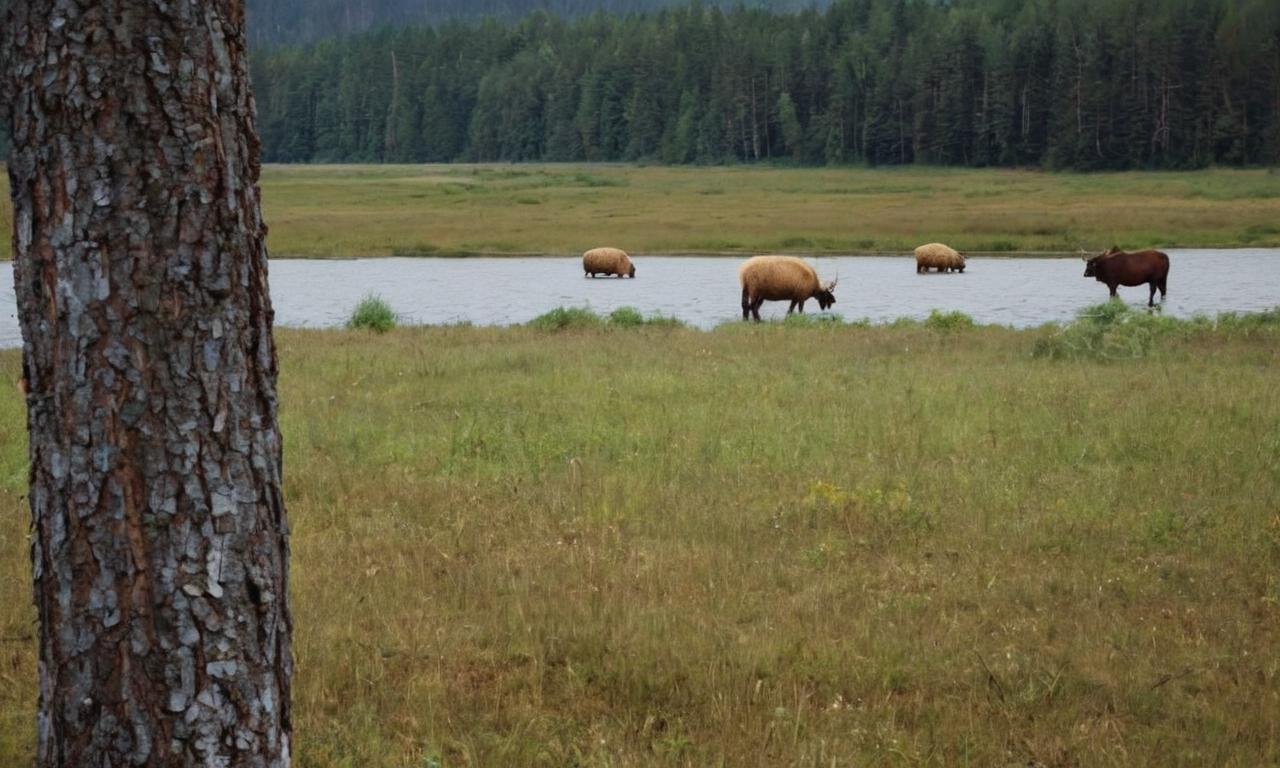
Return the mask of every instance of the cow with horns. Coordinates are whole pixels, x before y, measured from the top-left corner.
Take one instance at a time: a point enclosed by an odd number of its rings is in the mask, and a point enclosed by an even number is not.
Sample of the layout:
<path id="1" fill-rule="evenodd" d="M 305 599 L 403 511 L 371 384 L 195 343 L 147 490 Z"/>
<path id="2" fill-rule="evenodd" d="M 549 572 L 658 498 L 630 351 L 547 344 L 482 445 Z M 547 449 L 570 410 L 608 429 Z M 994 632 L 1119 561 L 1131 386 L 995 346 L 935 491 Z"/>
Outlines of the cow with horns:
<path id="1" fill-rule="evenodd" d="M 815 269 L 802 259 L 790 256 L 769 255 L 750 258 L 739 268 L 739 277 L 742 289 L 741 305 L 744 319 L 760 320 L 759 308 L 765 300 L 787 300 L 791 302 L 787 314 L 797 310 L 803 314 L 804 303 L 811 298 L 816 299 L 823 311 L 835 304 L 834 291 L 837 281 L 824 284 L 820 282 Z"/>
<path id="2" fill-rule="evenodd" d="M 1151 250 L 1128 252 L 1113 246 L 1101 255 L 1092 257 L 1083 257 L 1086 262 L 1085 277 L 1092 277 L 1108 286 L 1111 297 L 1117 297 L 1117 286 L 1135 286 L 1146 284 L 1150 287 L 1149 306 L 1154 306 L 1154 295 L 1158 289 L 1163 302 L 1165 298 L 1167 278 L 1170 267 L 1169 257 L 1163 252 Z"/>

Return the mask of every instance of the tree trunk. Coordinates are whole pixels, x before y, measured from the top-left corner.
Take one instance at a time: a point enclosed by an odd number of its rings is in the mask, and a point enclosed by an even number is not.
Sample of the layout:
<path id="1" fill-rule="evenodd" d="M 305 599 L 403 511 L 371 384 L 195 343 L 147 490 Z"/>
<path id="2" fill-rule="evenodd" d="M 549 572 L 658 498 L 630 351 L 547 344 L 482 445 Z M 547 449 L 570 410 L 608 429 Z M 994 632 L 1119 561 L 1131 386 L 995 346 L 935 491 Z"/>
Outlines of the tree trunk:
<path id="1" fill-rule="evenodd" d="M 751 77 L 751 106 L 752 126 L 751 130 L 752 152 L 752 159 L 756 161 L 760 160 L 760 147 L 757 108 L 757 101 L 755 77 L 753 71 Z"/>
<path id="2" fill-rule="evenodd" d="M 397 59 L 394 49 L 391 53 L 392 83 L 392 91 L 384 141 L 383 160 L 393 160 L 398 159 L 398 108 L 400 99 L 399 72 Z"/>
<path id="3" fill-rule="evenodd" d="M 14 265 L 28 403 L 34 597 L 39 619 L 38 766 L 288 766 L 290 759 L 291 620 L 287 597 L 288 533 L 281 487 L 281 446 L 277 423 L 276 364 L 258 186 L 259 150 L 245 56 L 243 0 L 191 2 L 29 0 L 10 4 L 2 100 L 10 110 Z"/>

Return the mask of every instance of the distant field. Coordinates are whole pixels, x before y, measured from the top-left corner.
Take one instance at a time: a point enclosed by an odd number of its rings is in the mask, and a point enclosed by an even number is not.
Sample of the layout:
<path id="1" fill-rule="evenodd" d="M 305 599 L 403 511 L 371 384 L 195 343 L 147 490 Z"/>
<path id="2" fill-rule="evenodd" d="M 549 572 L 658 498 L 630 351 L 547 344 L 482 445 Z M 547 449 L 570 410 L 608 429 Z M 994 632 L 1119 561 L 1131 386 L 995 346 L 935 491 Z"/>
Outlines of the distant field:
<path id="1" fill-rule="evenodd" d="M 1057 361 L 1032 357 L 1051 332 L 974 329 L 730 326 L 710 333 L 679 330 L 406 329 L 386 334 L 280 331 L 286 490 L 292 521 L 296 658 L 296 764 L 303 768 L 470 766 L 1259 766 L 1280 764 L 1280 351 L 1275 330 L 1227 334 L 1204 331 L 1160 339 L 1148 358 L 1125 362 Z M 0 352 L 0 603 L 0 766 L 32 763 L 35 671 L 29 591 L 24 424 L 15 351 Z M 1123 332 L 1113 340 L 1120 352 L 1147 337 Z"/>
<path id="2" fill-rule="evenodd" d="M 332 257 L 378 255 L 573 254 L 595 245 L 612 244 L 641 253 L 795 252 L 824 253 L 907 251 L 924 241 L 942 240 L 966 251 L 1016 252 L 1098 250 L 1114 243 L 1124 246 L 1280 246 L 1280 173 L 1264 170 L 1214 170 L 1179 173 L 1054 174 L 1032 171 L 921 168 L 879 169 L 797 169 L 758 167 L 643 167 L 619 165 L 489 165 L 481 166 L 268 166 L 262 188 L 274 256 Z M 0 255 L 8 254 L 11 217 L 4 194 L 0 219 Z"/>

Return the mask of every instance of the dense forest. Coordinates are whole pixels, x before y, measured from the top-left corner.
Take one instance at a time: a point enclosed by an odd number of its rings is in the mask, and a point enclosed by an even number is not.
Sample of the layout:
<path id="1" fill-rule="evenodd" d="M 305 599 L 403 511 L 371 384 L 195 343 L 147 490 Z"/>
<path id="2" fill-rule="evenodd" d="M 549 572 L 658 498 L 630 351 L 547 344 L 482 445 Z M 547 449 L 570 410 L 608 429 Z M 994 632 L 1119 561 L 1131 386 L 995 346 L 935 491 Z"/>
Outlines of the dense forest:
<path id="1" fill-rule="evenodd" d="M 676 4 L 681 0 L 248 0 L 248 36 L 253 47 L 269 44 L 311 42 L 324 38 L 348 35 L 383 26 L 414 24 L 438 24 L 454 20 L 492 18 L 511 22 L 539 10 L 562 16 L 571 17 L 602 11 L 620 14 L 651 10 Z M 830 0 L 726 0 L 721 4 L 786 11 L 816 5 L 826 5 Z"/>
<path id="2" fill-rule="evenodd" d="M 1030 165 L 1087 170 L 1275 163 L 1280 157 L 1280 1 L 1252 0 L 837 0 L 824 8 L 785 13 L 745 8 L 725 10 L 695 1 L 689 5 L 632 15 L 595 14 L 569 19 L 539 11 L 514 23 L 487 21 L 385 30 L 339 40 L 259 51 L 253 61 L 265 155 L 270 161 L 656 161 L 673 163 L 777 160 L 805 163 Z"/>

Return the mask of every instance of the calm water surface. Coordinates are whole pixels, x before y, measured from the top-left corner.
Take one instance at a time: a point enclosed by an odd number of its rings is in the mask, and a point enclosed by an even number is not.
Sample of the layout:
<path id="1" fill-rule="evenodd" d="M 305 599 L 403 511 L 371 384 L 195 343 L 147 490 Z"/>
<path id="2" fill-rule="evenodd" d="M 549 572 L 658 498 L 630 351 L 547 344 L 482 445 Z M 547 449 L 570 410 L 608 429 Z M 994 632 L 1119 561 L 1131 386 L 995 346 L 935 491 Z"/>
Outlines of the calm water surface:
<path id="1" fill-rule="evenodd" d="M 270 263 L 270 281 L 278 325 L 300 327 L 341 327 L 362 295 L 375 292 L 388 300 L 406 324 L 470 323 L 485 325 L 519 324 L 558 306 L 585 306 L 603 314 L 623 305 L 674 316 L 703 329 L 740 317 L 740 291 L 735 274 L 741 258 L 636 257 L 637 279 L 583 278 L 578 258 L 417 259 L 385 258 L 332 261 L 280 259 Z M 1081 308 L 1104 300 L 1108 294 L 1104 285 L 1084 277 L 1080 259 L 972 258 L 965 274 L 917 275 L 910 257 L 825 257 L 811 259 L 824 279 L 839 277 L 836 311 L 847 319 L 868 318 L 876 322 L 927 315 L 932 308 L 963 311 L 980 322 L 1025 327 L 1069 319 Z M 1178 316 L 1229 311 L 1255 311 L 1280 306 L 1280 250 L 1172 250 L 1167 313 Z M 12 281 L 7 272 L 0 282 L 0 347 L 19 346 Z M 1121 288 L 1121 297 L 1132 303 L 1146 303 L 1147 287 Z M 785 315 L 786 302 L 769 302 L 761 314 L 776 318 Z M 809 302 L 807 310 L 817 311 L 816 302 Z"/>

